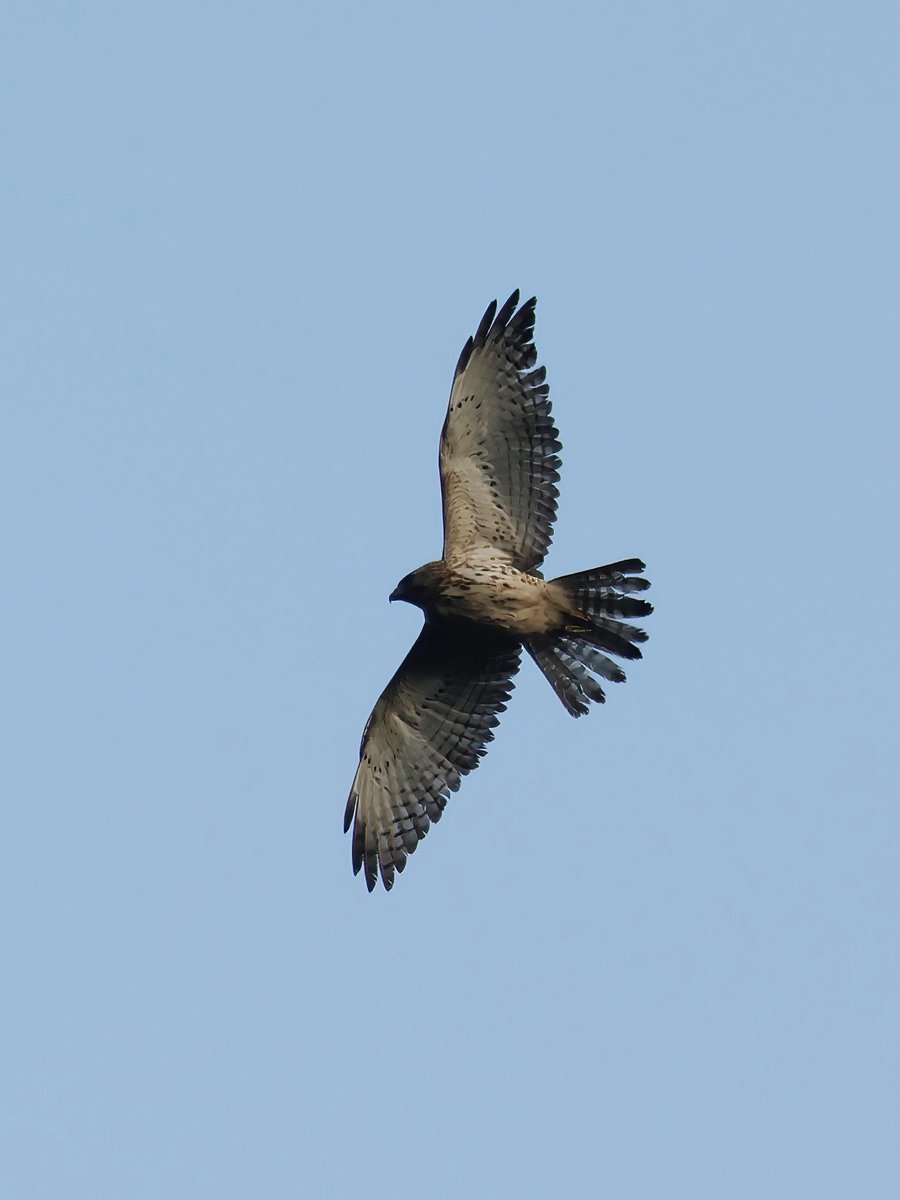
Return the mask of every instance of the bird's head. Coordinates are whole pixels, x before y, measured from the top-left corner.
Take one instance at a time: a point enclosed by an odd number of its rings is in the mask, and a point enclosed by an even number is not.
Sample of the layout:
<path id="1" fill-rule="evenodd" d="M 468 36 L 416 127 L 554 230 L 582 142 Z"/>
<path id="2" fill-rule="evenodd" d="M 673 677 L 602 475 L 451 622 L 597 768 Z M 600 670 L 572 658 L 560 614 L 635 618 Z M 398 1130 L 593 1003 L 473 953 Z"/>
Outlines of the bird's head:
<path id="1" fill-rule="evenodd" d="M 405 576 L 390 595 L 389 600 L 394 601 L 401 600 L 423 608 L 435 594 L 435 582 L 433 576 L 433 568 L 435 564 L 427 564 Z"/>

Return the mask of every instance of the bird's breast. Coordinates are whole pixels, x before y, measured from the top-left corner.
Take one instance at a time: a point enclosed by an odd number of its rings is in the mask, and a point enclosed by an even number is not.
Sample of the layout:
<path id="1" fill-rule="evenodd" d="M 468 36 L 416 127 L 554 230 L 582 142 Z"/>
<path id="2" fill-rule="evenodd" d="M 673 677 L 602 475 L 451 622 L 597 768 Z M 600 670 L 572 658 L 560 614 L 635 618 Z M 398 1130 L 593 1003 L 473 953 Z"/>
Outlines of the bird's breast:
<path id="1" fill-rule="evenodd" d="M 432 607 L 436 614 L 445 618 L 467 620 L 522 637 L 544 632 L 558 626 L 561 614 L 543 580 L 519 571 L 506 563 L 489 562 L 449 564 Z"/>

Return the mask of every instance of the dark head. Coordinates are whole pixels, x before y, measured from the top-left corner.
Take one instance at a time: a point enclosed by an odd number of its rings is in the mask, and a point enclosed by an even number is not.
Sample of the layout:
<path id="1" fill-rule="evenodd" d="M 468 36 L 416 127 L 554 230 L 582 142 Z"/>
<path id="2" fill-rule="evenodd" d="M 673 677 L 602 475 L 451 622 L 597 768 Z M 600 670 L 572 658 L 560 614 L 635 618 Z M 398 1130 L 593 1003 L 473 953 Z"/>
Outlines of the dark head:
<path id="1" fill-rule="evenodd" d="M 389 597 L 390 601 L 402 600 L 424 609 L 437 592 L 433 575 L 433 568 L 435 564 L 426 564 L 403 578 Z"/>

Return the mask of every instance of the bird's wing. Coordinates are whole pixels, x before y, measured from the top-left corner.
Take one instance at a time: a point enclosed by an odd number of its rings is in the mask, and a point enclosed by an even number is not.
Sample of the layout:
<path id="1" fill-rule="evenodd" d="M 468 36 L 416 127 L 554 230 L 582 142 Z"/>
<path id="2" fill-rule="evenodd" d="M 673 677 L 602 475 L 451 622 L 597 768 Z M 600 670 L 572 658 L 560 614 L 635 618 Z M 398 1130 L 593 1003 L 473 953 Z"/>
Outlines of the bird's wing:
<path id="1" fill-rule="evenodd" d="M 484 547 L 502 553 L 520 570 L 533 570 L 541 564 L 551 540 L 557 505 L 560 443 L 552 415 L 544 367 L 535 368 L 536 352 L 533 342 L 536 299 L 530 299 L 516 311 L 520 294 L 516 291 L 497 313 L 496 301 L 489 305 L 474 337 L 468 339 L 458 362 L 441 439 L 439 456 L 444 520 L 444 559 L 453 558 Z"/>
<path id="2" fill-rule="evenodd" d="M 354 874 L 363 868 L 369 892 L 374 888 L 379 871 L 386 890 L 392 888 L 395 871 L 403 871 L 407 857 L 441 815 L 450 793 L 459 787 L 462 776 L 476 768 L 511 693 L 520 657 L 520 645 L 496 635 L 469 630 L 463 635 L 451 624 L 426 623 L 413 647 L 379 699 L 367 723 L 360 748 L 360 761 L 345 811 L 345 833 L 353 822 L 352 855 Z"/>

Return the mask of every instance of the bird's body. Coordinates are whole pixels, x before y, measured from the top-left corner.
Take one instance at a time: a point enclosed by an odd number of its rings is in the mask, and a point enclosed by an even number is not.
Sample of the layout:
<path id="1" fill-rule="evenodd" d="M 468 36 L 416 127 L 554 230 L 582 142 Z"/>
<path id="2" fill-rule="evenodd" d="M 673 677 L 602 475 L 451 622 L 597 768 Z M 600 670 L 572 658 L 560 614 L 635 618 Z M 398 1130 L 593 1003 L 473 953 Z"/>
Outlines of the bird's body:
<path id="1" fill-rule="evenodd" d="M 377 703 L 364 730 L 358 767 L 345 812 L 345 830 L 353 826 L 353 871 L 363 870 L 370 891 L 380 875 L 388 889 L 465 774 L 477 766 L 510 695 L 523 648 L 533 658 L 568 711 L 578 717 L 606 697 L 597 677 L 619 683 L 626 676 L 609 655 L 635 660 L 646 633 L 620 618 L 650 614 L 651 606 L 633 594 L 647 589 L 641 560 L 633 559 L 546 581 L 539 569 L 550 542 L 556 511 L 560 443 L 552 417 L 544 369 L 534 367 L 534 298 L 518 308 L 518 291 L 498 311 L 492 303 L 460 355 L 441 438 L 440 469 L 444 516 L 444 555 L 405 576 L 391 597 L 420 606 L 426 619 L 419 637 Z"/>
<path id="2" fill-rule="evenodd" d="M 410 594 L 397 594 L 406 590 L 402 583 L 394 594 L 396 599 L 406 599 L 422 608 L 427 619 L 467 621 L 523 639 L 535 634 L 548 632 L 564 621 L 567 611 L 563 594 L 557 595 L 553 584 L 536 575 L 520 571 L 506 559 L 487 550 L 479 549 L 464 557 L 430 563 L 408 576 Z"/>

